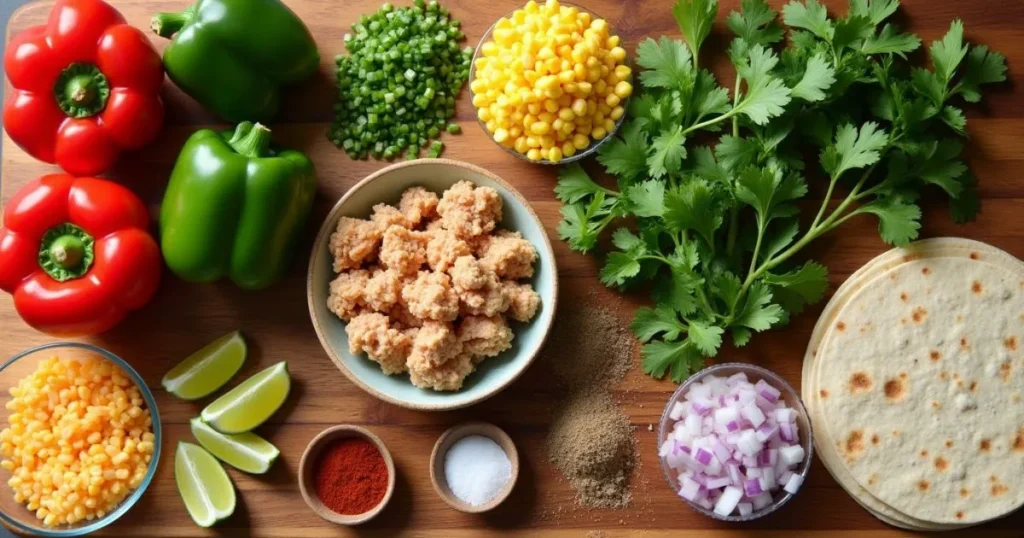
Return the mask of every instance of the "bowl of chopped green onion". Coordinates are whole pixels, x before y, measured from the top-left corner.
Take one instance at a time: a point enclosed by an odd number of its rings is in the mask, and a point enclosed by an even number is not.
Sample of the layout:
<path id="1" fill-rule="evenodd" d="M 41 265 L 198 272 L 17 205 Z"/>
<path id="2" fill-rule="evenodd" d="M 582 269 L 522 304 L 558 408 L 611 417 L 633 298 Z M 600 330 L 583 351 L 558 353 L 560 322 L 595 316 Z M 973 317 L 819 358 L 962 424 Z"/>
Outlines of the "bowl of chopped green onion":
<path id="1" fill-rule="evenodd" d="M 376 158 L 389 160 L 404 155 L 406 159 L 416 159 L 424 148 L 426 157 L 439 157 L 443 149 L 441 133 L 458 134 L 460 126 L 453 122 L 457 97 L 468 78 L 472 49 L 459 47 L 465 37 L 459 21 L 451 17 L 450 12 L 435 1 L 415 0 L 411 6 L 398 8 L 387 2 L 376 13 L 361 16 L 344 39 L 348 54 L 336 56 L 337 99 L 334 105 L 334 120 L 328 134 L 330 140 L 354 159 Z"/>

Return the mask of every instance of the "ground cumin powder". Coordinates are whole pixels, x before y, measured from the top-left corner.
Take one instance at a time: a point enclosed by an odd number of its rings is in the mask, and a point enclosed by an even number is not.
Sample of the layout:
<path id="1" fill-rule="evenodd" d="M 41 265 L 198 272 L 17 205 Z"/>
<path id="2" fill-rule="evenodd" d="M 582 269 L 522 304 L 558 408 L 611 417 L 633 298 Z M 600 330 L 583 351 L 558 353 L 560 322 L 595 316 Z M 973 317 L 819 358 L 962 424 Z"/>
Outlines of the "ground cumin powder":
<path id="1" fill-rule="evenodd" d="M 544 352 L 559 379 L 568 388 L 566 398 L 557 404 L 557 410 L 548 437 L 549 458 L 576 490 L 578 501 L 585 506 L 601 508 L 623 508 L 631 502 L 630 476 L 636 464 L 636 451 L 632 428 L 628 417 L 621 411 L 611 395 L 611 390 L 623 380 L 633 363 L 635 339 L 623 322 L 616 314 L 595 304 L 576 303 L 576 308 L 562 310 Z"/>

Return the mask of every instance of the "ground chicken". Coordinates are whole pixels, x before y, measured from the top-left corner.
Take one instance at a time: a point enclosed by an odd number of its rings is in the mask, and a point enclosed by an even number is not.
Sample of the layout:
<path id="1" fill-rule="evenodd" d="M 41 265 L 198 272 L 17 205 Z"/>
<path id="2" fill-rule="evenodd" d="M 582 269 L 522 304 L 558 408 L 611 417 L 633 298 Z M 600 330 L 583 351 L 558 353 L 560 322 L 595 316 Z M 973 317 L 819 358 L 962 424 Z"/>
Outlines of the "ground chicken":
<path id="1" fill-rule="evenodd" d="M 509 297 L 505 294 L 503 285 L 493 271 L 486 271 L 484 285 L 474 290 L 456 289 L 461 303 L 460 308 L 463 314 L 478 316 L 492 316 L 506 311 L 510 305 Z"/>
<path id="2" fill-rule="evenodd" d="M 469 354 L 461 354 L 445 362 L 442 366 L 434 366 L 427 362 L 411 356 L 408 362 L 408 367 L 411 383 L 420 388 L 438 391 L 456 391 L 461 389 L 464 381 L 474 370 L 474 365 Z"/>
<path id="3" fill-rule="evenodd" d="M 467 316 L 462 321 L 458 330 L 458 339 L 462 346 L 463 351 L 470 354 L 475 364 L 488 357 L 493 357 L 510 348 L 514 335 L 511 329 L 501 316 L 484 317 L 480 316 Z"/>
<path id="4" fill-rule="evenodd" d="M 412 349 L 412 342 L 408 335 L 390 325 L 388 317 L 379 313 L 365 313 L 352 318 L 347 324 L 345 329 L 349 339 L 349 351 L 355 355 L 365 352 L 370 359 L 380 364 L 381 370 L 388 375 L 403 373 L 407 370 L 406 363 Z"/>
<path id="5" fill-rule="evenodd" d="M 411 314 L 406 306 L 399 301 L 389 310 L 387 314 L 395 325 L 404 328 L 418 328 L 422 326 L 425 321 Z M 408 284 L 408 280 L 403 282 Z"/>
<path id="6" fill-rule="evenodd" d="M 333 267 L 335 272 L 356 268 L 363 262 L 371 261 L 382 239 L 382 230 L 372 222 L 364 220 L 342 217 L 339 222 L 335 232 L 331 235 L 329 248 L 334 257 Z"/>
<path id="7" fill-rule="evenodd" d="M 456 184 L 444 193 L 437 207 L 437 212 L 441 216 L 442 226 L 462 238 L 471 238 L 491 232 L 502 218 L 502 201 L 498 192 L 492 188 L 486 187 L 480 187 L 474 188 L 473 184 L 467 181 L 463 181 Z"/>
<path id="8" fill-rule="evenodd" d="M 438 367 L 462 352 L 462 345 L 451 324 L 434 321 L 427 321 L 416 331 L 416 336 L 412 343 L 412 350 L 409 358 L 409 362 L 418 361 L 426 362 Z"/>
<path id="9" fill-rule="evenodd" d="M 398 205 L 398 209 L 408 220 L 413 227 L 419 226 L 423 220 L 432 218 L 436 216 L 436 211 L 439 199 L 436 194 L 421 187 L 413 187 L 408 189 L 404 192 Z"/>
<path id="10" fill-rule="evenodd" d="M 401 300 L 401 292 L 405 278 L 397 271 L 393 269 L 377 269 L 364 285 L 363 296 L 366 305 L 378 312 L 387 312 Z"/>
<path id="11" fill-rule="evenodd" d="M 428 232 L 434 232 L 444 230 L 441 220 L 431 220 L 423 229 Z"/>
<path id="12" fill-rule="evenodd" d="M 509 300 L 509 308 L 506 314 L 513 319 L 520 322 L 527 322 L 535 316 L 540 305 L 540 295 L 528 284 L 522 284 L 512 281 L 503 281 L 503 290 L 506 296 Z"/>
<path id="13" fill-rule="evenodd" d="M 467 242 L 457 237 L 454 233 L 443 229 L 428 232 L 431 237 L 426 247 L 427 262 L 431 269 L 447 273 L 457 258 L 472 255 L 472 249 Z"/>
<path id="14" fill-rule="evenodd" d="M 392 226 L 398 226 L 409 229 L 413 228 L 413 226 L 408 218 L 398 209 L 391 205 L 383 204 L 378 204 L 373 207 L 373 214 L 370 220 L 379 226 L 381 230 L 386 230 Z"/>
<path id="15" fill-rule="evenodd" d="M 429 238 L 428 234 L 407 229 L 393 224 L 384 234 L 379 256 L 381 262 L 385 267 L 395 270 L 404 275 L 415 275 L 426 262 L 426 245 Z"/>
<path id="16" fill-rule="evenodd" d="M 520 279 L 533 277 L 534 272 L 534 264 L 538 257 L 537 251 L 531 243 L 523 238 L 520 233 L 501 230 L 492 237 L 481 256 L 482 263 L 489 266 L 503 279 Z"/>
<path id="17" fill-rule="evenodd" d="M 459 314 L 459 295 L 452 286 L 450 277 L 444 273 L 421 271 L 415 280 L 407 283 L 402 289 L 402 299 L 411 314 L 419 318 L 440 321 L 454 321 Z"/>
<path id="18" fill-rule="evenodd" d="M 369 278 L 369 272 L 362 269 L 340 273 L 329 285 L 330 294 L 327 300 L 327 308 L 341 319 L 347 321 L 361 313 L 366 306 L 365 288 Z"/>
<path id="19" fill-rule="evenodd" d="M 462 292 L 478 290 L 485 286 L 493 279 L 494 275 L 493 271 L 483 265 L 476 259 L 472 256 L 467 255 L 457 258 L 449 273 L 452 278 L 453 284 L 457 291 Z"/>

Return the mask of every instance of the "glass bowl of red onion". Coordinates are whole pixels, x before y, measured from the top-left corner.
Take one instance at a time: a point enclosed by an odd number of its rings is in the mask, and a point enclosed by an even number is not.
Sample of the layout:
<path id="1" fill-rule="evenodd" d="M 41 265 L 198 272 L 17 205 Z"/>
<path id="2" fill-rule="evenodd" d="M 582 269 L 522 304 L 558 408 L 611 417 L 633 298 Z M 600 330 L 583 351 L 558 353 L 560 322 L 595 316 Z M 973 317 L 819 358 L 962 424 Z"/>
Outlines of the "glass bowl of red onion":
<path id="1" fill-rule="evenodd" d="M 668 400 L 661 418 L 658 439 L 661 468 L 670 486 L 694 510 L 716 520 L 734 522 L 751 521 L 775 512 L 799 491 L 809 471 L 813 457 L 812 430 L 809 417 L 797 391 L 776 374 L 758 366 L 742 363 L 726 363 L 709 367 L 695 374 L 680 386 Z"/>

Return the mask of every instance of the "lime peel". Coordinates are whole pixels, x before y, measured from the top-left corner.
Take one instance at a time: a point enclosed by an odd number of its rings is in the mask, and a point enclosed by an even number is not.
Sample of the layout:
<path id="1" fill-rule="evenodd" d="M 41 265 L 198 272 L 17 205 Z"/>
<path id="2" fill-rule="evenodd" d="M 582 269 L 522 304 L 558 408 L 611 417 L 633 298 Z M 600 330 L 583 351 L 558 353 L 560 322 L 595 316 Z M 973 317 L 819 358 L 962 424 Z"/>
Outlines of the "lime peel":
<path id="1" fill-rule="evenodd" d="M 201 418 L 197 417 L 190 421 L 192 434 L 206 450 L 222 461 L 244 472 L 255 474 L 266 473 L 280 455 L 280 451 L 271 443 L 251 432 L 236 434 L 224 434 L 219 432 L 206 423 Z"/>
<path id="2" fill-rule="evenodd" d="M 196 524 L 202 527 L 209 527 L 233 514 L 236 504 L 236 495 L 234 486 L 223 467 L 211 454 L 201 447 L 187 442 L 179 442 L 175 457 L 175 476 L 177 487 L 188 512 Z M 215 497 L 223 502 L 215 502 Z"/>
<path id="3" fill-rule="evenodd" d="M 201 416 L 205 422 L 221 433 L 232 434 L 247 432 L 262 424 L 282 406 L 290 391 L 291 382 L 286 362 L 282 361 L 250 377 L 223 395 L 203 409 Z"/>
<path id="4" fill-rule="evenodd" d="M 163 387 L 169 392 L 180 398 L 187 400 L 195 400 L 211 394 L 226 384 L 241 369 L 247 354 L 247 346 L 239 331 L 234 331 L 214 340 L 179 363 L 166 374 L 162 380 Z"/>

